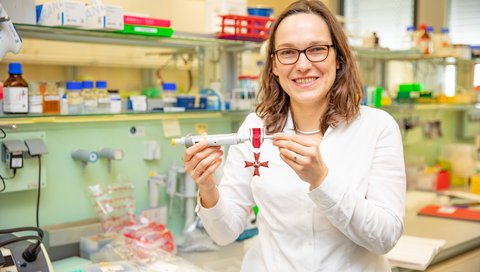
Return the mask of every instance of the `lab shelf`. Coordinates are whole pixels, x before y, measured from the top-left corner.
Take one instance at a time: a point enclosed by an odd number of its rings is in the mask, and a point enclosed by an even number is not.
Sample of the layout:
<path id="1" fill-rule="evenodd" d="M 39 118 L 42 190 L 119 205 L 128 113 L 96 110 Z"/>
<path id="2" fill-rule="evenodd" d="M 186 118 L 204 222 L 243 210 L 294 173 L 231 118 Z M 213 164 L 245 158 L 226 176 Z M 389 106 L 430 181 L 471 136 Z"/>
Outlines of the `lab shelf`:
<path id="1" fill-rule="evenodd" d="M 161 112 L 157 113 L 147 112 L 128 112 L 116 114 L 94 114 L 72 115 L 34 115 L 30 114 L 0 115 L 0 123 L 4 125 L 41 124 L 52 123 L 91 123 L 108 122 L 141 121 L 155 120 L 176 119 L 202 119 L 228 117 L 243 117 L 247 115 L 248 111 L 189 111 L 187 112 Z"/>
<path id="2" fill-rule="evenodd" d="M 89 43 L 108 44 L 153 47 L 175 48 L 194 49 L 200 46 L 214 47 L 221 46 L 233 51 L 238 50 L 245 50 L 258 48 L 260 43 L 241 41 L 217 39 L 212 35 L 198 34 L 180 32 L 175 32 L 172 37 L 163 37 L 136 35 L 109 31 L 87 30 L 74 28 L 56 27 L 51 27 L 35 25 L 15 24 L 16 29 L 22 38 L 27 38 L 47 40 Z"/>
<path id="3" fill-rule="evenodd" d="M 464 63 L 480 63 L 480 60 L 476 59 L 471 60 L 459 58 L 459 57 L 452 53 L 445 52 L 441 53 L 423 54 L 420 50 L 416 49 L 408 50 L 390 50 L 386 48 L 368 48 L 354 47 L 353 49 L 358 58 L 362 58 L 375 59 L 379 60 L 392 61 L 396 60 L 400 61 L 431 60 L 444 60 L 448 63 L 445 64 Z"/>
<path id="4" fill-rule="evenodd" d="M 445 111 L 462 111 L 479 110 L 478 106 L 471 104 L 394 104 L 396 105 L 385 106 L 381 108 L 389 112 L 394 112 L 417 111 L 434 111 L 438 110 Z"/>

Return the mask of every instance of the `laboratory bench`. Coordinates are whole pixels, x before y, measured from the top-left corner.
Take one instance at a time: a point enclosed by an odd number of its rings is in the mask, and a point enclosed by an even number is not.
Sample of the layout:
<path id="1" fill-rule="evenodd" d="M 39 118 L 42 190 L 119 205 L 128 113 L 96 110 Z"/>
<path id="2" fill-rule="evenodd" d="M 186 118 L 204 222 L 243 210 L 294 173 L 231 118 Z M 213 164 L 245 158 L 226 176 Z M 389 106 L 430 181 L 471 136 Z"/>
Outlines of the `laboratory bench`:
<path id="1" fill-rule="evenodd" d="M 445 244 L 434 258 L 426 271 L 433 272 L 445 272 L 449 271 L 468 272 L 480 272 L 480 223 L 460 220 L 456 220 L 425 216 L 416 215 L 417 207 L 411 208 L 407 203 L 407 208 L 405 219 L 405 224 L 404 235 L 435 239 L 446 240 Z M 179 255 L 197 265 L 208 271 L 240 271 L 241 263 L 244 255 L 256 238 L 252 238 L 242 242 L 236 242 L 227 246 L 221 247 L 218 251 L 187 253 L 180 253 Z M 407 272 L 415 270 L 394 267 L 392 271 L 397 272 Z M 408 193 L 407 195 L 407 202 L 408 204 Z"/>

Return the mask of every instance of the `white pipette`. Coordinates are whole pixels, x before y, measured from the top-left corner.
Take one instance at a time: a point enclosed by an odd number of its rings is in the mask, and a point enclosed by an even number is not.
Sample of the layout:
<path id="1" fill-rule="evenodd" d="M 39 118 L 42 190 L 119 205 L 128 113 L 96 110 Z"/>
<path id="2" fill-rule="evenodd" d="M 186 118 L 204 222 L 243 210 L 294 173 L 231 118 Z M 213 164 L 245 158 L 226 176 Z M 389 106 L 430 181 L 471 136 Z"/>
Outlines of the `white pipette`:
<path id="1" fill-rule="evenodd" d="M 241 136 L 236 133 L 229 134 L 223 134 L 201 135 L 188 135 L 184 137 L 178 138 L 172 138 L 172 144 L 184 144 L 187 148 L 203 140 L 207 140 L 209 146 L 232 145 L 238 144 L 242 143 L 246 141 L 251 141 L 252 135 L 246 136 Z M 262 135 L 262 143 L 264 139 L 273 139 L 273 135 Z"/>

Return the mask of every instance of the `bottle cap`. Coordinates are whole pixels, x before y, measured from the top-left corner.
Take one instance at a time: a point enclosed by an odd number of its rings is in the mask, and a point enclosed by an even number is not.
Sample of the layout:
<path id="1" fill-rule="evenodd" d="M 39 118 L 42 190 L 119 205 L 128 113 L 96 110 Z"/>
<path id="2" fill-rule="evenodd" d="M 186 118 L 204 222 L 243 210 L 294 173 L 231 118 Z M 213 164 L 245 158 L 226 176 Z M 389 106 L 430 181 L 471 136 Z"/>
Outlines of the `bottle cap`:
<path id="1" fill-rule="evenodd" d="M 415 31 L 415 27 L 413 26 L 408 26 L 407 29 L 407 31 Z"/>
<path id="2" fill-rule="evenodd" d="M 96 85 L 95 83 L 96 88 L 100 88 L 103 89 L 107 88 L 107 81 L 103 80 L 100 80 L 96 81 Z"/>
<path id="3" fill-rule="evenodd" d="M 81 90 L 82 86 L 82 83 L 80 82 L 71 81 L 67 81 L 66 84 L 66 89 L 70 91 L 76 91 Z"/>
<path id="4" fill-rule="evenodd" d="M 83 88 L 86 89 L 84 88 L 89 89 L 93 89 L 93 81 L 83 81 L 82 84 Z"/>
<path id="5" fill-rule="evenodd" d="M 9 68 L 8 72 L 9 74 L 13 74 L 17 75 L 22 74 L 22 67 L 21 63 L 9 63 Z"/>
<path id="6" fill-rule="evenodd" d="M 449 33 L 449 28 L 447 27 L 442 27 L 441 29 L 441 33 Z"/>
<path id="7" fill-rule="evenodd" d="M 165 92 L 165 90 L 170 91 L 175 91 L 176 89 L 176 83 L 169 82 L 165 82 L 162 84 L 162 88 Z"/>

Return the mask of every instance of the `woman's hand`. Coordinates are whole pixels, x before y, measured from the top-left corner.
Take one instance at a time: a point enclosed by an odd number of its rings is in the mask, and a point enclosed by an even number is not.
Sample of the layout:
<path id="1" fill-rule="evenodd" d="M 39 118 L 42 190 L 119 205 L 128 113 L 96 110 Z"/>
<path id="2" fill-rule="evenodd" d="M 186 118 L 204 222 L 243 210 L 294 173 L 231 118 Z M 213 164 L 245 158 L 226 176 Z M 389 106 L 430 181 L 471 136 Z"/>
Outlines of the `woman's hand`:
<path id="1" fill-rule="evenodd" d="M 277 133 L 274 136 L 273 145 L 278 147 L 280 152 L 280 156 L 298 175 L 301 179 L 310 184 L 310 190 L 317 188 L 322 183 L 328 172 L 328 168 L 325 164 L 321 156 L 318 142 L 305 136 L 293 134 Z"/>
<path id="2" fill-rule="evenodd" d="M 209 147 L 207 141 L 204 140 L 186 149 L 183 160 L 185 165 L 186 172 L 190 174 L 193 179 L 197 184 L 199 188 L 202 204 L 205 207 L 213 207 L 218 200 L 218 192 L 216 188 L 216 180 L 213 172 L 219 167 L 222 161 L 223 151 L 220 146 Z"/>

